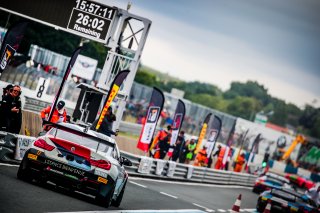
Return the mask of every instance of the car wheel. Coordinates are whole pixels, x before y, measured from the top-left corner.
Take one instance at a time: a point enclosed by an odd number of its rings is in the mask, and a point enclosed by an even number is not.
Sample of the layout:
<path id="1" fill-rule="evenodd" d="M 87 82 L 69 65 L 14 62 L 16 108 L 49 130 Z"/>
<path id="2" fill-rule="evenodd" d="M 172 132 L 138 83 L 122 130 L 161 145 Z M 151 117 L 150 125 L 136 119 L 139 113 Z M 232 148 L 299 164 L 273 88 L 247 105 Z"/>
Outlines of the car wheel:
<path id="1" fill-rule="evenodd" d="M 24 181 L 32 181 L 33 178 L 32 177 L 30 173 L 30 171 L 28 167 L 28 163 L 26 157 L 27 153 L 26 153 L 23 159 L 20 164 L 17 174 L 17 178 Z"/>
<path id="2" fill-rule="evenodd" d="M 107 208 L 110 207 L 112 201 L 113 193 L 114 195 L 115 186 L 113 186 L 113 187 L 106 196 L 104 196 L 99 193 L 97 194 L 95 200 L 96 198 L 97 203 L 102 206 Z"/>
<path id="3" fill-rule="evenodd" d="M 120 193 L 117 198 L 117 199 L 112 201 L 112 206 L 119 207 L 121 203 L 124 193 L 126 185 L 126 181 Z"/>

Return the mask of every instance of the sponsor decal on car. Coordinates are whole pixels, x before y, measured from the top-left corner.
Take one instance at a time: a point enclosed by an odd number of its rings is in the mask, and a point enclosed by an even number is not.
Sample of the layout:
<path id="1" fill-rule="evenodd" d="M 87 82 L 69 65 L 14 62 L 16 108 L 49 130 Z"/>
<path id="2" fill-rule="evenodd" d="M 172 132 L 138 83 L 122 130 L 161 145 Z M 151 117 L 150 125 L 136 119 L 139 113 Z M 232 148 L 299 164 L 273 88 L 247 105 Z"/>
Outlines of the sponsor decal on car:
<path id="1" fill-rule="evenodd" d="M 84 176 L 85 174 L 85 172 L 75 168 L 69 166 L 64 164 L 52 161 L 53 160 L 46 159 L 45 162 L 45 164 L 52 166 L 56 168 L 61 169 L 65 171 L 70 172 L 74 174 Z"/>

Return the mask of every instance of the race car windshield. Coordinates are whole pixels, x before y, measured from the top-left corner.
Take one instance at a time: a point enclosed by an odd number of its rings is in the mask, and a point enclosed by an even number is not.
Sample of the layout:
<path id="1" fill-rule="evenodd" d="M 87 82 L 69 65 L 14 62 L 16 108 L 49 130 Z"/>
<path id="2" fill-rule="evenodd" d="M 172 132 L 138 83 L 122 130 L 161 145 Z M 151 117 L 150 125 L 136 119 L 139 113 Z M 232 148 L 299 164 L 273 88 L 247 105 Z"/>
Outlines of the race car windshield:
<path id="1" fill-rule="evenodd" d="M 274 189 L 273 188 L 272 193 L 274 196 L 282 198 L 288 201 L 292 201 L 294 202 L 296 197 L 295 196 L 284 191 Z"/>
<path id="2" fill-rule="evenodd" d="M 275 185 L 282 186 L 283 184 L 283 182 L 282 181 L 271 177 L 267 177 L 266 181 Z"/>
<path id="3" fill-rule="evenodd" d="M 76 143 L 89 148 L 95 151 L 96 152 L 103 154 L 111 155 L 113 150 L 113 147 L 101 142 L 100 140 L 89 136 L 87 137 L 83 135 L 80 135 L 69 132 L 62 129 L 52 128 L 49 133 L 50 134 L 57 138 L 72 142 L 72 143 Z"/>

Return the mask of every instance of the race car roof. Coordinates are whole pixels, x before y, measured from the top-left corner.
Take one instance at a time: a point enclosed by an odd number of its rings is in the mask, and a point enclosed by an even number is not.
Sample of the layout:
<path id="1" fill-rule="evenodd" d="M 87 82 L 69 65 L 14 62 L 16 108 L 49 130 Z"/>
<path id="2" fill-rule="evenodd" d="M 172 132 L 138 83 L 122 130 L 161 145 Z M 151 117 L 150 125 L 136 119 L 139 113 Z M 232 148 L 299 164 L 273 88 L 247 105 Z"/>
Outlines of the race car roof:
<path id="1" fill-rule="evenodd" d="M 115 144 L 116 143 L 114 139 L 103 134 L 75 124 L 67 123 L 58 123 L 45 122 L 46 125 L 51 125 L 49 126 L 55 127 L 59 129 L 63 129 L 69 131 L 74 132 L 81 135 L 88 137 L 91 137 L 102 142 L 103 143 L 114 146 Z"/>

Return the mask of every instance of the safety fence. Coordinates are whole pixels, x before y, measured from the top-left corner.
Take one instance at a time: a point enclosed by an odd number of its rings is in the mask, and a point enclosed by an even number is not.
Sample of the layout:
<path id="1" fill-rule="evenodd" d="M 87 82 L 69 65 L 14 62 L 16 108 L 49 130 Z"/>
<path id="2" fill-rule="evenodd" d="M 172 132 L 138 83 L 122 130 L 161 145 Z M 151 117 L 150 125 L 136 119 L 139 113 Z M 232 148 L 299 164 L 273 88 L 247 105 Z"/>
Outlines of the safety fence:
<path id="1" fill-rule="evenodd" d="M 129 167 L 125 167 L 130 176 L 135 176 L 161 179 L 175 181 L 184 181 L 201 183 L 230 185 L 253 186 L 255 180 L 257 176 L 241 173 L 237 173 L 229 171 L 224 171 L 199 167 L 195 167 L 191 165 L 182 164 L 164 160 L 160 160 L 142 156 L 135 155 L 121 150 L 121 155 L 131 160 L 133 165 Z M 35 137 L 22 136 L 0 131 L 0 162 L 13 163 L 18 164 L 31 143 L 35 140 Z"/>

